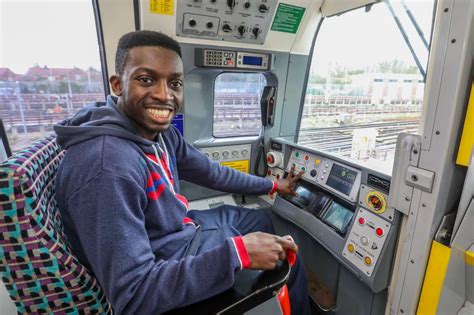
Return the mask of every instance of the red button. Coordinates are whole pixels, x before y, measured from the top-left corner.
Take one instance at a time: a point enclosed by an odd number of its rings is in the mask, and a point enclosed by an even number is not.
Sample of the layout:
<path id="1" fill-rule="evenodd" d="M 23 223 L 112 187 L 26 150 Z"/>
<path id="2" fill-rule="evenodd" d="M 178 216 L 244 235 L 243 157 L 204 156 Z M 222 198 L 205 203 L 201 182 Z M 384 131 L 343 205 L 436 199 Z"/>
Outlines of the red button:
<path id="1" fill-rule="evenodd" d="M 280 175 L 278 173 L 276 176 L 277 179 L 280 179 Z"/>
<path id="2" fill-rule="evenodd" d="M 309 160 L 309 156 L 307 154 L 304 158 L 305 160 Z"/>
<path id="3" fill-rule="evenodd" d="M 362 217 L 361 216 L 358 220 L 358 221 L 360 225 L 364 225 L 365 223 L 365 219 Z"/>
<path id="4" fill-rule="evenodd" d="M 267 156 L 267 162 L 271 164 L 274 163 L 274 157 L 272 155 L 268 155 L 270 156 Z"/>
<path id="5" fill-rule="evenodd" d="M 271 175 L 271 170 L 268 170 L 267 173 L 267 175 Z"/>
<path id="6" fill-rule="evenodd" d="M 381 228 L 376 228 L 375 232 L 377 236 L 383 236 L 384 234 L 384 230 Z"/>

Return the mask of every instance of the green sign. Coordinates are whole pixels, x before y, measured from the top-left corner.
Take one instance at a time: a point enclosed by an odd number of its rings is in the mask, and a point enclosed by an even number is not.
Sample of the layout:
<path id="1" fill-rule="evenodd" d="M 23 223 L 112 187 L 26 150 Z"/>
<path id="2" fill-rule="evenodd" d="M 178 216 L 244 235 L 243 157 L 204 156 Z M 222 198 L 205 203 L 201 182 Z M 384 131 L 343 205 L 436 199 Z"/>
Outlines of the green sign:
<path id="1" fill-rule="evenodd" d="M 271 29 L 273 31 L 277 31 L 291 33 L 295 34 L 297 31 L 305 11 L 305 8 L 291 5 L 282 3 L 280 3 L 277 9 L 273 22 Z"/>

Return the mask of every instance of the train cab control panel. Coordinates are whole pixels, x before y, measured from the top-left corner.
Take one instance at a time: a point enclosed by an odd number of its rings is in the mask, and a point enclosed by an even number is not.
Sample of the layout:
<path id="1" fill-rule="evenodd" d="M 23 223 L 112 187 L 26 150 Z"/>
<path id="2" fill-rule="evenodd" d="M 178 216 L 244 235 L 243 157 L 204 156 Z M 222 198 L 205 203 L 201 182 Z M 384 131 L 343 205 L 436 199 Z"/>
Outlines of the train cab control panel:
<path id="1" fill-rule="evenodd" d="M 390 177 L 356 164 L 350 161 L 331 156 L 325 153 L 310 149 L 279 139 L 272 139 L 266 158 L 268 168 L 267 177 L 279 176 L 280 178 L 294 169 L 294 173 L 304 172 L 296 187 L 297 196 L 277 197 L 273 205 L 274 212 L 289 221 L 300 227 L 325 248 L 344 266 L 355 274 L 375 292 L 379 292 L 388 286 L 390 270 L 390 262 L 393 256 L 396 237 L 400 217 L 387 203 L 390 184 Z"/>
<path id="2" fill-rule="evenodd" d="M 243 144 L 241 145 L 226 146 L 212 147 L 208 147 L 200 148 L 200 151 L 209 158 L 214 161 L 218 162 L 222 165 L 224 165 L 243 172 L 245 173 L 249 173 L 250 166 L 251 148 L 251 144 Z"/>
<path id="3" fill-rule="evenodd" d="M 212 0 L 185 0 L 177 2 L 176 32 L 178 36 L 214 40 L 221 40 L 245 43 L 258 44 L 264 44 L 278 1 L 274 0 L 263 0 L 259 1 L 231 0 L 222 1 Z"/>

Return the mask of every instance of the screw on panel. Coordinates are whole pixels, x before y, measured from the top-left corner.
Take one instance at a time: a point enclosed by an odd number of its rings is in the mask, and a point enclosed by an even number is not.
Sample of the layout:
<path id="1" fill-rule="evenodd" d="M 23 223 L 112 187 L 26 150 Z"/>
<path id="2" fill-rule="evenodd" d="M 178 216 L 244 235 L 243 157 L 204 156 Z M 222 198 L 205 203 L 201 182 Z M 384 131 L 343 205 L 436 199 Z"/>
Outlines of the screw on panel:
<path id="1" fill-rule="evenodd" d="M 440 131 L 436 131 L 435 134 L 438 135 L 440 134 Z"/>
<path id="2" fill-rule="evenodd" d="M 422 203 L 422 207 L 426 207 L 426 204 L 424 203 Z"/>
<path id="3" fill-rule="evenodd" d="M 446 8 L 445 7 L 444 12 L 448 12 L 449 10 L 449 8 Z"/>
<path id="4" fill-rule="evenodd" d="M 408 196 L 406 196 L 405 199 L 406 201 L 410 201 L 410 197 Z"/>
<path id="5" fill-rule="evenodd" d="M 416 262 L 412 259 L 411 258 L 410 263 L 414 264 Z"/>
<path id="6" fill-rule="evenodd" d="M 399 312 L 404 313 L 404 310 L 402 309 L 399 310 L 401 311 Z"/>
<path id="7" fill-rule="evenodd" d="M 413 154 L 418 154 L 418 150 L 416 149 L 414 149 L 413 152 Z"/>
<path id="8" fill-rule="evenodd" d="M 412 181 L 416 182 L 418 179 L 416 175 L 412 175 L 411 178 Z"/>
<path id="9" fill-rule="evenodd" d="M 452 38 L 451 43 L 455 43 L 456 41 L 456 39 L 453 39 Z"/>

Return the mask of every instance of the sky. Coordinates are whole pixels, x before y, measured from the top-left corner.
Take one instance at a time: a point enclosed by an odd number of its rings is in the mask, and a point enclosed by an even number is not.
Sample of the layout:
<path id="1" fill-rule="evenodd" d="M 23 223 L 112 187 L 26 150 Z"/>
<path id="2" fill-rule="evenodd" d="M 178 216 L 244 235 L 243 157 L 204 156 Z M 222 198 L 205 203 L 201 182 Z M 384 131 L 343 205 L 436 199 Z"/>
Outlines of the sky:
<path id="1" fill-rule="evenodd" d="M 7 67 L 17 73 L 25 73 L 33 64 L 46 65 L 53 67 L 71 67 L 75 66 L 85 69 L 91 66 L 100 70 L 99 53 L 91 0 L 0 0 L 0 67 Z M 313 56 L 314 60 L 312 70 L 322 74 L 327 73 L 329 65 L 334 66 L 335 61 L 350 68 L 363 67 L 384 60 L 390 60 L 396 57 L 414 65 L 413 59 L 384 3 L 373 5 L 371 12 L 367 13 L 362 9 L 326 19 L 323 23 L 317 39 Z M 425 31 L 425 35 L 429 38 L 431 21 L 433 0 L 405 0 Z M 394 8 L 400 7 L 400 0 L 394 0 Z M 417 38 L 412 30 L 408 29 L 413 38 Z M 422 62 L 426 63 L 427 55 L 426 51 Z M 415 50 L 423 51 L 419 44 Z"/>
<path id="2" fill-rule="evenodd" d="M 376 64 L 382 61 L 391 60 L 395 58 L 402 60 L 408 65 L 415 65 L 414 60 L 390 12 L 384 3 L 377 3 L 369 12 L 365 12 L 364 8 L 352 11 L 342 15 L 328 18 L 323 21 L 317 37 L 313 54 L 313 60 L 311 72 L 325 76 L 329 68 L 333 68 L 336 62 L 343 66 L 354 69 Z M 431 31 L 433 0 L 404 0 L 420 26 L 428 42 Z M 392 1 L 394 9 L 413 44 L 414 49 L 420 56 L 421 62 L 426 65 L 428 54 L 415 30 L 404 11 L 400 1 Z"/>
<path id="3" fill-rule="evenodd" d="M 75 66 L 85 69 L 91 66 L 100 70 L 100 63 L 98 45 L 93 12 L 91 0 L 0 0 L 0 67 L 7 67 L 17 73 L 23 73 L 35 63 L 52 67 L 71 67 Z"/>

